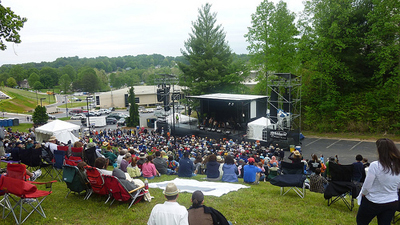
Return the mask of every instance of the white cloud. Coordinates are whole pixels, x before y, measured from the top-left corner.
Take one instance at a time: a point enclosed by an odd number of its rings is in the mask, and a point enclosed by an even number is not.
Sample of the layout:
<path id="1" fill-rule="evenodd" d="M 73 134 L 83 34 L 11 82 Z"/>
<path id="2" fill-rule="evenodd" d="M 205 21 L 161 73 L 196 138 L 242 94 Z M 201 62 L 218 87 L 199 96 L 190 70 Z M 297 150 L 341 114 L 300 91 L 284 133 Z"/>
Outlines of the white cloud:
<path id="1" fill-rule="evenodd" d="M 0 53 L 0 64 L 13 64 L 31 62 L 52 61 L 59 57 L 68 57 L 72 56 L 87 57 L 107 56 L 111 57 L 128 55 L 149 54 L 157 53 L 166 56 L 177 56 L 181 55 L 180 51 L 188 37 L 192 27 L 191 23 L 197 19 L 198 8 L 208 2 L 200 0 L 174 0 L 170 1 L 154 0 L 121 0 L 113 1 L 75 0 L 65 1 L 43 0 L 2 0 L 1 4 L 6 7 L 10 7 L 18 15 L 28 18 L 27 22 L 20 32 L 22 43 L 18 44 L 7 43 L 8 49 Z M 233 51 L 239 54 L 246 53 L 247 44 L 243 35 L 248 32 L 247 28 L 251 23 L 251 15 L 262 1 L 256 0 L 239 1 L 217 0 L 208 0 L 212 5 L 211 10 L 217 13 L 217 24 L 221 24 L 227 34 L 226 39 Z M 300 0 L 286 0 L 291 11 L 298 12 L 304 8 Z M 279 0 L 273 0 L 275 4 Z"/>

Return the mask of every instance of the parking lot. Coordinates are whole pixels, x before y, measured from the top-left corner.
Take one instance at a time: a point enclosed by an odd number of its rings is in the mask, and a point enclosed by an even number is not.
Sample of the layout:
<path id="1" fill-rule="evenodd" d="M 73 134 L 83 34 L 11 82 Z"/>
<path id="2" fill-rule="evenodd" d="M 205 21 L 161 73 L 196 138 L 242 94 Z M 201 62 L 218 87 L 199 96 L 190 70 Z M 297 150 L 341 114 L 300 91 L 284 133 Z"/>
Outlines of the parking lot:
<path id="1" fill-rule="evenodd" d="M 306 137 L 302 142 L 302 151 L 304 158 L 309 159 L 311 158 L 311 154 L 323 155 L 326 161 L 328 157 L 338 155 L 339 163 L 344 164 L 350 164 L 355 162 L 355 155 L 360 154 L 371 162 L 377 160 L 377 154 L 375 142 L 374 140 L 355 140 L 333 139 L 312 137 L 308 138 Z M 396 143 L 397 147 L 400 148 L 400 143 Z"/>

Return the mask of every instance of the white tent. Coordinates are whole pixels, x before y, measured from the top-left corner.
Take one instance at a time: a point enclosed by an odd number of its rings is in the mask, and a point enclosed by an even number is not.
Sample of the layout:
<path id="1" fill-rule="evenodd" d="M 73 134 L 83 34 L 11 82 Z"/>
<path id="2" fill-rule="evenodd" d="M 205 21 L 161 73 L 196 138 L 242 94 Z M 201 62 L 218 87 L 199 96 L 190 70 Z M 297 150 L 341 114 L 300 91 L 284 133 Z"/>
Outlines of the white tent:
<path id="1" fill-rule="evenodd" d="M 262 117 L 249 123 L 248 124 L 247 137 L 250 139 L 259 140 L 263 140 L 262 137 L 262 133 L 263 129 L 268 128 L 273 129 L 275 128 L 275 124 L 271 123 L 271 120 L 265 117 Z"/>
<path id="2" fill-rule="evenodd" d="M 48 140 L 50 136 L 55 136 L 59 141 L 67 144 L 70 139 L 72 143 L 79 140 L 74 133 L 76 134 L 79 132 L 80 126 L 67 122 L 59 120 L 55 120 L 53 121 L 48 123 L 42 126 L 35 129 L 36 139 L 39 142 L 46 141 Z"/>

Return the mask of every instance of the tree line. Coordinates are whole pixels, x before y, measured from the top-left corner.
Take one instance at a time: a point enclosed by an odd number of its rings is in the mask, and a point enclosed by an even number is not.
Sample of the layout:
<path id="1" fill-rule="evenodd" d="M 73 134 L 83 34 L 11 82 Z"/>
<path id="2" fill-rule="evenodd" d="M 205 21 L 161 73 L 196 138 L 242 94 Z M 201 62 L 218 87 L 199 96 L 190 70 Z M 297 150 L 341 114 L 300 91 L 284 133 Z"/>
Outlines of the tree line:
<path id="1" fill-rule="evenodd" d="M 9 77 L 14 78 L 17 82 L 36 73 L 41 84 L 46 87 L 63 82 L 62 76 L 71 80 L 73 90 L 89 88 L 85 84 L 97 75 L 99 86 L 95 89 L 104 90 L 111 86 L 116 87 L 141 83 L 151 84 L 158 73 L 178 74 L 180 85 L 188 87 L 187 94 L 195 95 L 220 92 L 229 93 L 248 93 L 269 95 L 266 86 L 269 81 L 275 79 L 274 73 L 292 73 L 302 77 L 302 129 L 326 132 L 377 132 L 400 133 L 400 69 L 400 1 L 362 0 L 309 0 L 304 2 L 304 10 L 298 14 L 291 12 L 284 1 L 276 3 L 263 0 L 251 16 L 251 24 L 245 37 L 248 43 L 249 55 L 236 55 L 229 47 L 222 25 L 217 24 L 217 13 L 212 12 L 210 3 L 203 5 L 198 11 L 198 19 L 192 22 L 192 28 L 179 57 L 165 57 L 157 54 L 151 55 L 127 56 L 114 58 L 100 57 L 94 59 L 60 58 L 51 63 L 8 65 L 0 66 L 0 82 L 6 82 Z M 242 83 L 248 78 L 250 70 L 258 71 L 256 88 L 249 90 Z"/>

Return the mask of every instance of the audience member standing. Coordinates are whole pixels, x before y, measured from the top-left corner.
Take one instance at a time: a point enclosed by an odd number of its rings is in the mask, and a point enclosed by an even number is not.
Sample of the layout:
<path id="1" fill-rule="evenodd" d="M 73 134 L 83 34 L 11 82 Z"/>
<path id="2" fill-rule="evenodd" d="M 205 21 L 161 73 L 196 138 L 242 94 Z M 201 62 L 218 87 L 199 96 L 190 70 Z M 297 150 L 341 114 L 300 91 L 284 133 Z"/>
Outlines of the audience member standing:
<path id="1" fill-rule="evenodd" d="M 377 216 L 378 224 L 389 225 L 398 207 L 398 190 L 400 186 L 400 153 L 393 141 L 386 138 L 376 140 L 376 144 L 378 153 L 378 160 L 371 163 L 359 197 L 362 197 L 356 220 L 358 225 L 369 224 L 374 217 Z"/>

